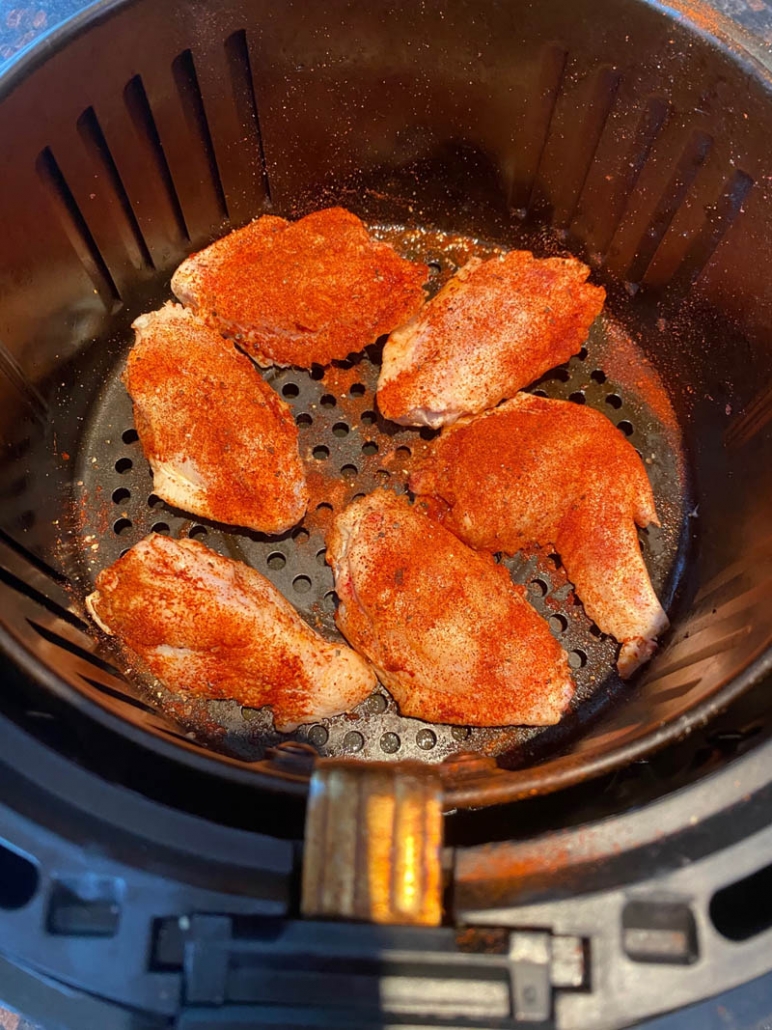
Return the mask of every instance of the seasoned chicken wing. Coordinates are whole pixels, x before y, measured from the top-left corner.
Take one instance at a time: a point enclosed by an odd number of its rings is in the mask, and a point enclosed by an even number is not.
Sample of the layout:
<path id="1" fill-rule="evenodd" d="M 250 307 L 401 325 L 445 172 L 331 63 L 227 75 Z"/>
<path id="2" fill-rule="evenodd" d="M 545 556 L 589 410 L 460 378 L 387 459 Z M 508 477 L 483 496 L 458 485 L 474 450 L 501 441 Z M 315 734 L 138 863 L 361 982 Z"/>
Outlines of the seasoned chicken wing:
<path id="1" fill-rule="evenodd" d="M 361 350 L 414 315 L 425 299 L 422 287 L 428 276 L 427 266 L 402 259 L 389 245 L 372 239 L 360 219 L 340 207 L 320 210 L 292 223 L 273 216 L 263 216 L 188 258 L 177 270 L 171 282 L 173 293 L 213 326 L 233 337 L 262 365 L 310 367 L 312 363 L 326 364 Z"/>
<path id="2" fill-rule="evenodd" d="M 482 412 L 507 398 L 580 350 L 591 324 L 603 307 L 605 291 L 586 282 L 590 269 L 574 258 L 535 259 L 529 251 L 514 251 L 485 261 L 473 257 L 409 323 L 392 332 L 385 346 L 377 393 L 378 406 L 385 417 L 402 424 L 437 427 L 451 423 L 463 415 Z"/>
<path id="3" fill-rule="evenodd" d="M 137 340 L 129 356 L 123 380 L 134 403 L 135 422 L 140 442 L 153 470 L 153 490 L 165 501 L 194 515 L 271 534 L 285 532 L 304 516 L 308 500 L 305 474 L 298 450 L 298 431 L 289 408 L 263 379 L 248 358 L 192 314 L 178 305 L 168 304 L 162 310 L 143 315 L 134 322 Z"/>
<path id="4" fill-rule="evenodd" d="M 525 600 L 523 587 L 515 586 L 506 570 L 489 557 L 473 551 L 421 511 L 390 492 L 380 490 L 351 504 L 335 521 L 327 543 L 328 560 L 333 568 L 340 602 L 335 621 L 350 643 L 373 663 L 380 678 L 396 700 L 403 715 L 436 722 L 484 726 L 520 724 L 549 725 L 558 722 L 574 691 L 566 656 L 543 621 Z"/>
<path id="5" fill-rule="evenodd" d="M 621 432 L 602 413 L 573 403 L 521 394 L 490 412 L 464 420 L 443 431 L 426 462 L 411 475 L 410 487 L 417 495 L 437 498 L 443 524 L 471 547 L 511 554 L 533 545 L 554 546 L 588 614 L 603 631 L 611 634 L 622 643 L 618 664 L 621 676 L 627 677 L 654 652 L 656 637 L 668 627 L 668 620 L 654 592 L 642 555 L 635 527 L 658 522 L 652 491 L 642 461 Z"/>
<path id="6" fill-rule="evenodd" d="M 371 694 L 377 680 L 365 661 L 343 644 L 326 642 L 313 631 L 266 578 L 244 564 L 223 557 L 199 543 L 151 534 L 98 576 L 96 591 L 87 598 L 87 609 L 106 633 L 116 636 L 170 690 L 215 699 L 234 699 L 248 707 L 272 706 L 276 729 L 286 733 L 300 725 L 347 711 Z"/>

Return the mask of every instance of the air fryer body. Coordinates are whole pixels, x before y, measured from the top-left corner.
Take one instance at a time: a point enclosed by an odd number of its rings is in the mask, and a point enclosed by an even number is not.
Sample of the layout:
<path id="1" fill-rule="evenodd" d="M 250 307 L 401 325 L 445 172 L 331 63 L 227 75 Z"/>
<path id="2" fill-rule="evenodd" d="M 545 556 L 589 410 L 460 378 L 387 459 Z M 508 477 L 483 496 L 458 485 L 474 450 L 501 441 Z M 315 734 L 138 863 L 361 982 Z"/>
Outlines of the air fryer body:
<path id="1" fill-rule="evenodd" d="M 640 365 L 628 368 L 607 334 L 604 345 L 620 376 L 658 384 L 633 431 L 663 425 L 652 478 L 679 467 L 668 566 L 663 575 L 673 626 L 654 662 L 627 688 L 616 687 L 571 734 L 521 742 L 497 764 L 493 753 L 449 759 L 441 768 L 449 831 L 450 922 L 505 929 L 479 943 L 482 982 L 509 982 L 510 966 L 535 967 L 561 1027 L 614 1026 L 657 1009 L 663 996 L 682 1004 L 711 989 L 710 962 L 723 962 L 726 984 L 765 970 L 761 938 L 730 950 L 707 914 L 717 889 L 754 867 L 749 836 L 761 832 L 766 782 L 761 750 L 740 758 L 751 734 L 704 765 L 694 759 L 716 713 L 733 703 L 743 726 L 758 725 L 770 661 L 771 289 L 766 260 L 772 231 L 771 78 L 759 55 L 700 7 L 676 11 L 633 0 L 589 4 L 498 2 L 264 4 L 138 1 L 95 6 L 12 67 L 0 86 L 0 438 L 0 643 L 8 660 L 2 731 L 17 756 L 6 781 L 7 839 L 30 885 L 1 908 L 26 963 L 85 992 L 97 992 L 88 970 L 101 969 L 103 997 L 170 1019 L 181 1007 L 254 1002 L 230 969 L 264 969 L 265 918 L 289 920 L 312 752 L 287 745 L 256 757 L 230 745 L 245 716 L 235 705 L 205 740 L 150 703 L 91 630 L 79 606 L 91 572 L 166 514 L 150 514 L 119 376 L 133 318 L 168 298 L 170 273 L 187 254 L 266 211 L 290 218 L 339 203 L 385 232 L 462 237 L 480 247 L 526 246 L 544 254 L 569 251 L 588 262 L 608 293 L 609 319 Z M 438 957 L 463 946 L 447 926 L 433 939 L 371 931 L 368 976 L 397 968 L 399 948 Z M 322 977 L 325 929 L 301 945 L 297 925 L 281 921 L 268 934 Z M 683 769 L 653 757 L 657 783 L 621 787 L 627 773 L 581 785 L 641 761 L 667 745 L 691 756 Z M 545 949 L 585 956 L 550 979 Z M 331 932 L 347 962 L 359 939 L 339 928 Z M 335 996 L 319 995 L 319 1009 L 344 1026 Z M 698 877 L 673 872 L 685 857 L 705 859 Z M 214 987 L 202 972 L 216 951 L 224 963 Z M 298 389 L 300 405 L 322 391 L 312 374 Z M 516 1000 L 484 1019 L 526 1018 Z M 610 1001 L 613 982 L 624 983 L 631 1008 Z M 444 755 L 472 748 L 448 731 Z M 630 884 L 654 882 L 631 910 Z M 669 956 L 658 950 L 667 934 L 683 943 Z M 124 515 L 122 489 L 139 507 Z M 261 1019 L 278 1003 L 268 990 Z M 132 943 L 130 977 L 120 959 Z M 110 942 L 95 966 L 99 936 Z M 637 946 L 620 946 L 619 926 Z M 658 939 L 641 958 L 640 941 Z"/>

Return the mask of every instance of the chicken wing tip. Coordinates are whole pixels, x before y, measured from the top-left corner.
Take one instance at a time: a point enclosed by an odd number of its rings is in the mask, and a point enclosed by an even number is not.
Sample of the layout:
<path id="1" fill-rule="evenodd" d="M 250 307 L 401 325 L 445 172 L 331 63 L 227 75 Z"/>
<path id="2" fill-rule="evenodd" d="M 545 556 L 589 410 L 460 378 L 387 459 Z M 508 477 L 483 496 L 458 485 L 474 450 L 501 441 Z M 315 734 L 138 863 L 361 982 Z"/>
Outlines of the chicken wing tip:
<path id="1" fill-rule="evenodd" d="M 623 642 L 617 662 L 617 668 L 622 681 L 628 681 L 636 671 L 651 659 L 657 648 L 657 640 L 638 637 Z"/>

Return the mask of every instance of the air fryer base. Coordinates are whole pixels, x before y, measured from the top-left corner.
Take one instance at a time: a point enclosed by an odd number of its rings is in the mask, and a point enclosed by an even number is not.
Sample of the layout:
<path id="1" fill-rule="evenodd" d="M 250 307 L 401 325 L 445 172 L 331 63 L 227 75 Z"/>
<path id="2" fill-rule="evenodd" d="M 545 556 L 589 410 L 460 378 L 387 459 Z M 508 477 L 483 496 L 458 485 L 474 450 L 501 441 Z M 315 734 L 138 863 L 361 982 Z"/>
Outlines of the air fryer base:
<path id="1" fill-rule="evenodd" d="M 91 775 L 40 746 L 5 720 L 0 721 L 0 751 L 4 757 L 0 782 L 0 906 L 5 956 L 0 965 L 0 998 L 46 1026 L 72 1030 L 173 1027 L 213 1030 L 241 1026 L 320 1027 L 383 1030 L 400 1025 L 515 1029 L 523 1025 L 564 1030 L 614 1030 L 729 989 L 772 969 L 772 932 L 763 890 L 736 882 L 761 870 L 772 845 L 768 816 L 772 795 L 772 742 L 754 745 L 746 713 L 735 711 L 706 736 L 638 771 L 645 783 L 671 767 L 713 767 L 714 772 L 673 792 L 647 804 L 575 826 L 495 844 L 446 848 L 450 925 L 436 930 L 309 922 L 294 918 L 295 850 L 291 843 L 229 829 L 157 804 Z M 619 784 L 598 781 L 575 810 L 590 817 L 593 793 L 625 799 Z M 499 827 L 515 829 L 522 805 L 498 810 Z M 704 754 L 750 747 L 732 760 Z"/>

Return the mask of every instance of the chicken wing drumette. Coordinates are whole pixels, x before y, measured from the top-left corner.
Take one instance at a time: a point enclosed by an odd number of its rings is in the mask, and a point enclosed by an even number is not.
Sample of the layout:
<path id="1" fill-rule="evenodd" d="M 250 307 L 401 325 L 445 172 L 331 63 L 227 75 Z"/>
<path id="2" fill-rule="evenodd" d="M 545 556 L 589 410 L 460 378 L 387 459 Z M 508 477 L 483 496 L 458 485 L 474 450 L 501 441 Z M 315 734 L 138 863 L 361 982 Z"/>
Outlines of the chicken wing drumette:
<path id="1" fill-rule="evenodd" d="M 549 545 L 557 551 L 587 613 L 603 631 L 611 634 L 622 643 L 618 664 L 621 676 L 627 677 L 654 652 L 656 638 L 668 627 L 668 620 L 654 592 L 640 548 L 636 528 L 658 523 L 652 490 L 641 459 L 622 433 L 602 413 L 573 403 L 523 394 L 483 415 L 463 420 L 442 432 L 426 462 L 411 475 L 410 488 L 419 496 L 435 497 L 443 524 L 471 547 L 510 554 L 535 545 Z"/>

